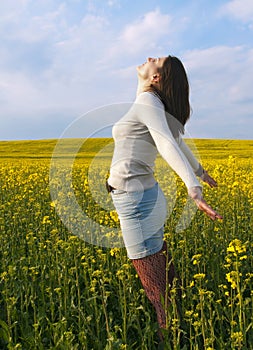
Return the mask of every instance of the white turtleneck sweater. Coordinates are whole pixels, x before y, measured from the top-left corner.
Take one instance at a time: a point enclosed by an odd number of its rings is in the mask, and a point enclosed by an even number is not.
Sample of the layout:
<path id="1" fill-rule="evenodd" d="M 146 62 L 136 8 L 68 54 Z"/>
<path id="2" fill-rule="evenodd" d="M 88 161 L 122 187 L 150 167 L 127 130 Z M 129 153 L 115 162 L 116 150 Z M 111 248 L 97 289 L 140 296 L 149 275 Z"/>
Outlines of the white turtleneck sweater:
<path id="1" fill-rule="evenodd" d="M 127 191 L 137 191 L 150 188 L 155 185 L 156 181 L 154 177 L 154 163 L 158 153 L 162 156 L 169 165 L 180 177 L 185 184 L 190 195 L 198 193 L 198 197 L 201 196 L 201 186 L 196 176 L 202 175 L 203 171 L 202 167 L 183 140 L 180 134 L 176 139 L 172 134 L 173 124 L 173 119 L 175 124 L 175 118 L 165 112 L 164 106 L 160 99 L 156 95 L 151 92 L 144 92 L 138 95 L 133 105 L 130 109 L 113 127 L 113 136 L 115 144 L 108 182 L 114 188 Z"/>

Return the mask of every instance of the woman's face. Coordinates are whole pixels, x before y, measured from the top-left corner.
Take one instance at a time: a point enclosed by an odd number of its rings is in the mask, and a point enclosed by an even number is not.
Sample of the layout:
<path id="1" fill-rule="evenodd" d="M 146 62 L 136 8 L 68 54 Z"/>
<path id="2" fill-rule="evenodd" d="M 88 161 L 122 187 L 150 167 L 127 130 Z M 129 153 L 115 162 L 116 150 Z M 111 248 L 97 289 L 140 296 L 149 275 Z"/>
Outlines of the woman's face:
<path id="1" fill-rule="evenodd" d="M 148 57 L 146 62 L 141 65 L 137 67 L 138 74 L 141 78 L 146 79 L 152 78 L 153 76 L 154 75 L 158 73 L 160 68 L 162 67 L 166 57 L 161 57 L 163 58 L 157 57 L 159 58 L 154 58 Z"/>

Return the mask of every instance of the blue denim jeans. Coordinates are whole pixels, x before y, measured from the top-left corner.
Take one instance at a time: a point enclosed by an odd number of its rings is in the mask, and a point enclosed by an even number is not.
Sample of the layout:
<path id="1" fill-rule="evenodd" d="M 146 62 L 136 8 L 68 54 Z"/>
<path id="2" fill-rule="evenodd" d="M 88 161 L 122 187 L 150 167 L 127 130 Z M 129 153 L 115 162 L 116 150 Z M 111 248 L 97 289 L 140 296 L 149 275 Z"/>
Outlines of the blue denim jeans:
<path id="1" fill-rule="evenodd" d="M 129 259 L 138 259 L 155 253 L 161 250 L 163 245 L 164 227 L 164 223 L 166 219 L 167 209 L 166 200 L 164 195 L 157 182 L 156 185 L 149 189 L 142 191 L 130 192 L 114 189 L 111 193 L 112 199 L 119 218 L 123 238 Z"/>

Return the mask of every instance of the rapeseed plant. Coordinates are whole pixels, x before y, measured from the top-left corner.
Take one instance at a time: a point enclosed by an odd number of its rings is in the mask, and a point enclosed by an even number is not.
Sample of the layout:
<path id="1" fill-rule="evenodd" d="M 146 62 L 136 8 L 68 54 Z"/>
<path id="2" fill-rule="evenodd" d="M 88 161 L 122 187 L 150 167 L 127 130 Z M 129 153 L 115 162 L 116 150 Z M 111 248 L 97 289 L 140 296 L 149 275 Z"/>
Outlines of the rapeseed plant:
<path id="1" fill-rule="evenodd" d="M 1 161 L 0 174 L 1 187 L 0 196 L 0 308 L 2 312 L 0 318 L 0 349 L 47 349 L 51 348 L 95 350 L 114 349 L 155 349 L 157 324 L 153 310 L 146 298 L 139 280 L 128 259 L 124 249 L 117 247 L 104 248 L 88 244 L 65 228 L 56 212 L 57 207 L 64 213 L 72 192 L 67 200 L 60 191 L 58 200 L 51 200 L 48 179 L 50 157 L 39 159 L 5 159 Z M 205 197 L 225 216 L 223 222 L 214 223 L 204 217 L 201 212 L 196 212 L 184 230 L 176 232 L 175 228 L 187 202 L 187 194 L 183 185 L 159 158 L 156 173 L 168 201 L 168 221 L 165 226 L 166 240 L 182 284 L 182 299 L 181 304 L 184 323 L 181 324 L 173 302 L 168 314 L 168 321 L 171 326 L 171 339 L 174 349 L 179 349 L 179 334 L 185 333 L 189 343 L 189 349 L 219 350 L 228 349 L 248 349 L 253 342 L 252 329 L 253 273 L 252 245 L 253 219 L 253 185 L 252 180 L 253 162 L 247 149 L 241 152 L 238 141 L 228 152 L 217 143 L 197 140 L 203 164 L 217 180 L 219 188 L 213 191 L 204 186 Z M 51 184 L 56 188 L 63 189 L 62 180 L 72 181 L 75 196 L 79 204 L 90 217 L 108 228 L 108 238 L 114 237 L 115 231 L 109 229 L 118 227 L 118 217 L 111 205 L 109 195 L 104 200 L 105 207 L 96 204 L 90 190 L 90 182 L 98 183 L 100 171 L 106 177 L 108 161 L 102 159 L 97 171 L 89 175 L 89 165 L 91 161 L 80 156 L 75 162 L 72 175 L 62 167 L 61 178 Z M 101 190 L 95 188 L 93 194 L 99 196 Z"/>

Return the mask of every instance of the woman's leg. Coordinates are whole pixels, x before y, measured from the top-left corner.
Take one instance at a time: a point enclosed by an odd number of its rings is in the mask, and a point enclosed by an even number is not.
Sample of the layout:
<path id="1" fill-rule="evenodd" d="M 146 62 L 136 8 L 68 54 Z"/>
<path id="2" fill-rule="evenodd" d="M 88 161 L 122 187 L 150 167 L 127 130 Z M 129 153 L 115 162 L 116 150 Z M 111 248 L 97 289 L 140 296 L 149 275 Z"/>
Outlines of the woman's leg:
<path id="1" fill-rule="evenodd" d="M 166 295 L 166 288 L 167 282 L 169 285 L 168 291 L 173 285 L 173 281 L 176 276 L 174 266 L 171 260 L 171 256 L 168 256 L 167 245 L 165 241 L 162 248 L 158 253 L 143 258 L 131 260 L 137 272 L 142 284 L 146 294 L 148 298 L 153 305 L 156 311 L 159 328 L 166 328 L 166 312 L 164 307 Z M 170 303 L 170 297 L 171 296 L 167 295 L 167 302 Z"/>

